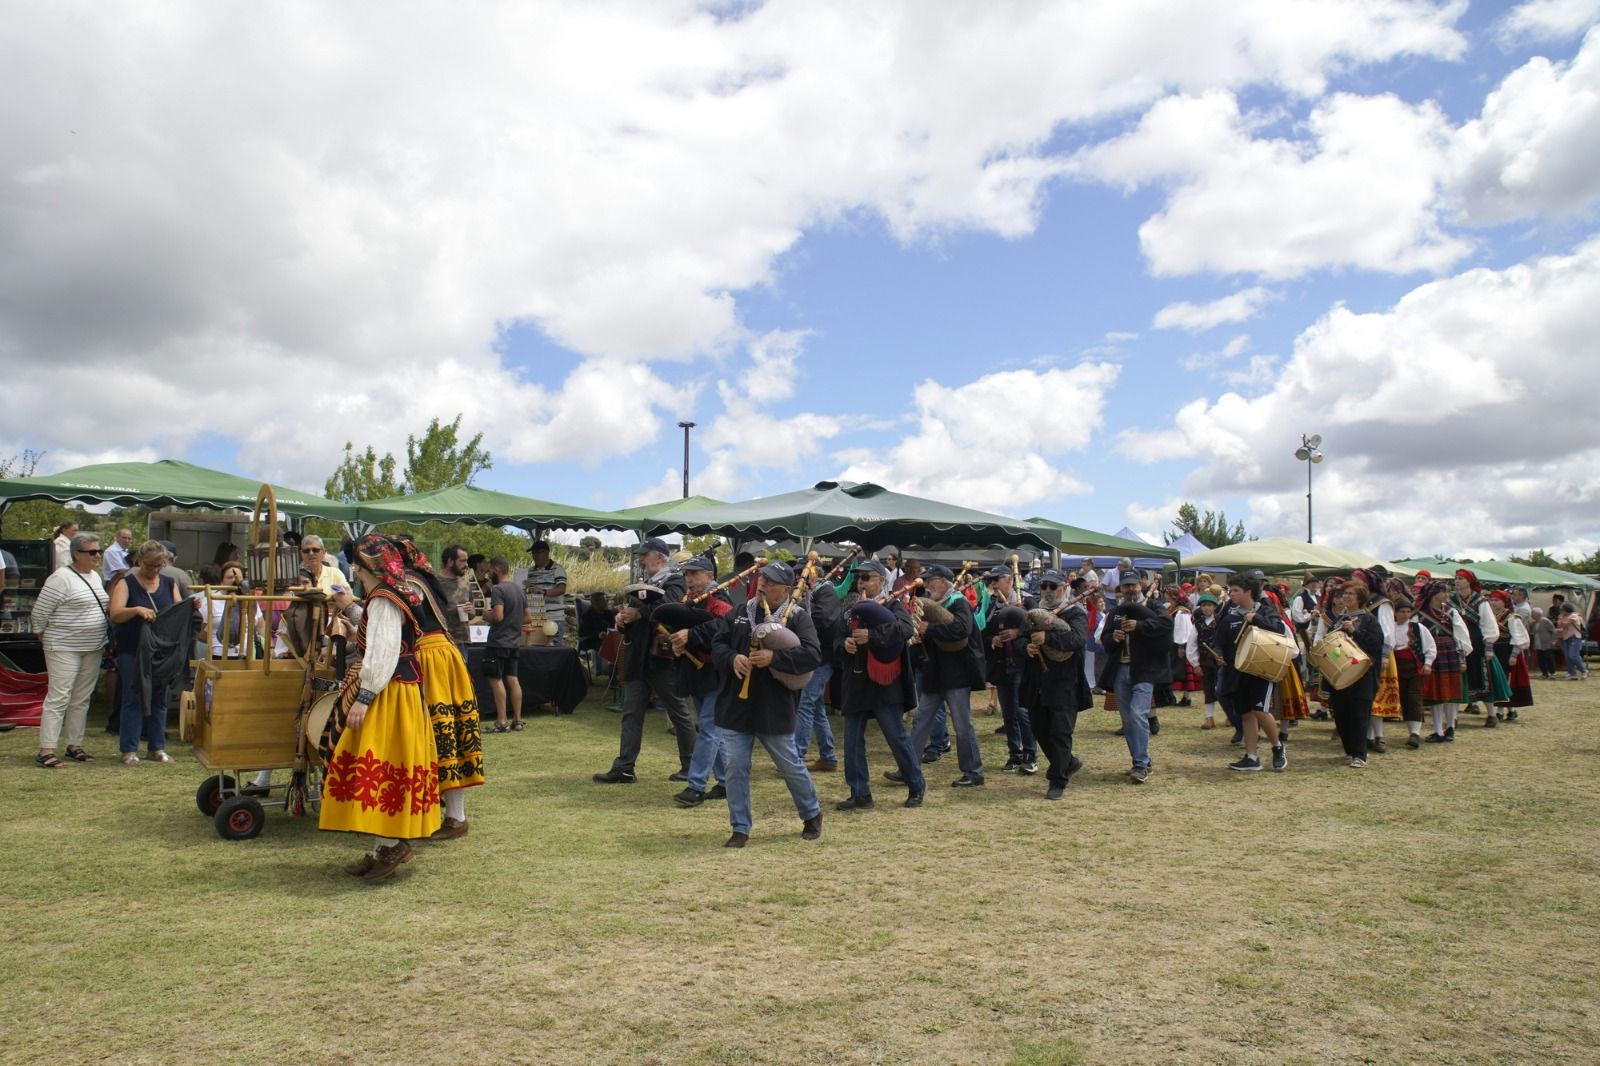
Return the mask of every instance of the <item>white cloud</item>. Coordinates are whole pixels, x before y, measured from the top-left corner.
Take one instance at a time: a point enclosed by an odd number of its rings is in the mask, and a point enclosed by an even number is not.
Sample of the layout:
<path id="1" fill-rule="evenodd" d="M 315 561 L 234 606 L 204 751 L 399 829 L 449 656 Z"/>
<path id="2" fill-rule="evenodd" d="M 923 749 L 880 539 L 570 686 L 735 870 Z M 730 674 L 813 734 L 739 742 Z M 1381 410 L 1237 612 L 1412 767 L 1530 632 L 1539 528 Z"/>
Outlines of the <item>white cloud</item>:
<path id="1" fill-rule="evenodd" d="M 1363 97 L 1337 93 L 1317 104 L 1306 123 L 1307 140 L 1252 137 L 1260 118 L 1242 114 L 1232 92 L 1216 91 L 1197 96 L 1172 96 L 1152 106 L 1132 132 L 1080 151 L 1073 161 L 1074 173 L 1131 188 L 1158 182 L 1172 189 L 1163 208 L 1139 228 L 1140 244 L 1155 275 L 1181 275 L 1207 271 L 1289 278 L 1322 268 L 1346 266 L 1396 273 L 1444 270 L 1470 251 L 1470 244 L 1441 230 L 1439 187 L 1445 171 L 1450 126 L 1433 102 L 1412 105 L 1392 96 Z"/>
<path id="2" fill-rule="evenodd" d="M 1600 29 L 1591 29 L 1575 59 L 1565 64 L 1537 56 L 1509 75 L 1486 99 L 1480 117 L 1465 124 L 1455 135 L 1450 153 L 1452 175 L 1450 190 L 1466 223 L 1488 225 L 1540 214 L 1564 215 L 1580 211 L 1600 197 L 1600 66 Z"/>
<path id="3" fill-rule="evenodd" d="M 1231 393 L 1185 405 L 1167 428 L 1119 434 L 1118 450 L 1140 462 L 1189 457 L 1200 462 L 1183 491 L 1208 498 L 1245 494 L 1251 502 L 1249 525 L 1253 533 L 1294 535 L 1303 528 L 1304 466 L 1291 457 L 1301 432 L 1322 433 L 1327 461 L 1316 469 L 1317 539 L 1395 557 L 1471 544 L 1507 550 L 1570 542 L 1575 534 L 1600 527 L 1600 459 L 1589 398 L 1600 392 L 1600 361 L 1593 357 L 1593 340 L 1600 332 L 1600 236 L 1569 252 L 1500 270 L 1477 269 L 1415 288 L 1388 311 L 1360 315 L 1337 306 L 1301 334 L 1272 389 L 1254 399 Z"/>
<path id="4" fill-rule="evenodd" d="M 10 5 L 0 51 L 8 86 L 0 107 L 0 367 L 50 366 L 75 401 L 58 421 L 33 387 L 0 393 L 0 423 L 27 426 L 30 445 L 54 449 L 115 424 L 171 453 L 204 433 L 244 438 L 239 462 L 252 473 L 316 485 L 346 437 L 393 450 L 429 417 L 463 414 L 497 456 L 525 460 L 624 455 L 652 438 L 686 397 L 667 387 L 652 362 L 724 354 L 743 338 L 737 294 L 773 281 L 774 263 L 807 228 L 860 210 L 878 215 L 904 240 L 964 227 L 1013 237 L 1032 231 L 1045 184 L 1062 166 L 1042 148 L 1062 124 L 1097 121 L 1170 93 L 1265 85 L 1303 96 L 1321 93 L 1332 74 L 1401 56 L 1459 57 L 1461 5 L 1402 0 L 1208 0 L 1179 7 L 1155 0 L 1076 7 L 774 1 L 724 19 L 694 3 L 642 1 L 470 7 L 358 4 L 242 7 L 204 3 L 95 8 L 93 19 L 62 5 Z M 494 348 L 499 329 L 527 322 L 587 360 L 566 376 L 509 370 Z M 128 426 L 126 396 L 139 396 L 139 429 Z"/>
<path id="5" fill-rule="evenodd" d="M 1538 41 L 1562 41 L 1582 34 L 1600 20 L 1600 0 L 1531 0 L 1518 5 L 1505 15 L 1498 25 L 1498 30 L 1503 42 L 1510 44 L 1525 40 Z"/>
<path id="6" fill-rule="evenodd" d="M 1256 316 L 1268 301 L 1277 298 L 1277 294 L 1258 285 L 1203 304 L 1182 301 L 1167 305 L 1157 312 L 1152 323 L 1155 329 L 1181 329 L 1191 333 L 1205 331 L 1221 325 L 1243 322 Z"/>
<path id="7" fill-rule="evenodd" d="M 1053 458 L 1085 449 L 1102 422 L 1105 396 L 1118 377 L 1119 367 L 1111 363 L 1083 362 L 1067 369 L 998 371 L 956 388 L 925 380 L 914 392 L 918 429 L 883 454 L 854 449 L 837 454 L 845 479 L 874 482 L 894 490 L 988 510 L 1014 513 L 1036 501 L 1092 491 L 1087 483 L 1052 463 Z"/>

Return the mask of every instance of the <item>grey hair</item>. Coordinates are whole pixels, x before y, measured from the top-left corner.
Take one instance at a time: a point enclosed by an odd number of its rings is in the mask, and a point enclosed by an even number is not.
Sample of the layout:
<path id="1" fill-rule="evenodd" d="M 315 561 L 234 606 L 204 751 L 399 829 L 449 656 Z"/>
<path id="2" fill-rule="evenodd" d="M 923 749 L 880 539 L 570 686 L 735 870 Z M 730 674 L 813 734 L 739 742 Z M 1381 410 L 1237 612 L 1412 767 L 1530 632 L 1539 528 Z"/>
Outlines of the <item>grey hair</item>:
<path id="1" fill-rule="evenodd" d="M 315 534 L 307 534 L 302 537 L 301 544 L 301 548 L 310 547 L 325 548 L 324 542 L 320 536 Z"/>
<path id="2" fill-rule="evenodd" d="M 100 540 L 99 534 L 90 532 L 76 534 L 71 540 L 71 550 L 75 552 L 82 550 L 91 545 L 98 545 Z"/>
<path id="3" fill-rule="evenodd" d="M 135 553 L 134 560 L 137 565 L 143 565 L 146 561 L 159 557 L 164 561 L 167 555 L 166 550 L 159 541 L 147 540 L 140 545 Z"/>

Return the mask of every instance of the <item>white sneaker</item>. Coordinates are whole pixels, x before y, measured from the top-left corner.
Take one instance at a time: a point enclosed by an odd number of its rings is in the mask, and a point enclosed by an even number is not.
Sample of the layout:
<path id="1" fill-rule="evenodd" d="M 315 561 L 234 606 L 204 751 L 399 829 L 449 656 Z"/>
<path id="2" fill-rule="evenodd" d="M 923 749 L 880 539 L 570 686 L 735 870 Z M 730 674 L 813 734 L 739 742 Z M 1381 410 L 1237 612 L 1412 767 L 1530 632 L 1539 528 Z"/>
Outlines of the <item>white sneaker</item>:
<path id="1" fill-rule="evenodd" d="M 1348 764 L 1350 768 L 1357 769 L 1364 769 L 1367 764 L 1365 760 L 1360 758 L 1352 757 Z"/>

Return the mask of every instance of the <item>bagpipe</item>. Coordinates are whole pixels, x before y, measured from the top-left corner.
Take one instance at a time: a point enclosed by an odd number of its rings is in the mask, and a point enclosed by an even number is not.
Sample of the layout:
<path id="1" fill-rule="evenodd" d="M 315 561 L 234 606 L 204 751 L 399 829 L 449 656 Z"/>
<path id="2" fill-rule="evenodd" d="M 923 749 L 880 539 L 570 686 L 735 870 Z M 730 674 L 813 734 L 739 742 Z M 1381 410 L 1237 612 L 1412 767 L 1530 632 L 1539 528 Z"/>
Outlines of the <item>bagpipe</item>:
<path id="1" fill-rule="evenodd" d="M 815 572 L 819 555 L 813 550 L 808 555 L 807 562 L 785 605 L 782 614 L 775 620 L 768 618 L 754 627 L 750 644 L 750 653 L 760 650 L 779 651 L 792 650 L 801 646 L 799 638 L 786 624 L 797 601 L 804 595 Z M 769 666 L 772 676 L 791 691 L 800 691 L 810 680 L 815 670 L 797 674 Z M 747 700 L 755 668 L 753 664 L 744 677 L 738 699 Z"/>
<path id="2" fill-rule="evenodd" d="M 1047 641 L 1049 632 L 1070 631 L 1070 625 L 1060 617 L 1059 611 L 1069 605 L 1064 603 L 1061 608 L 1054 610 L 1042 608 L 1033 608 L 1025 612 L 1025 627 L 1030 635 L 1041 633 L 1046 635 L 1046 642 L 1039 645 L 1042 669 L 1048 670 L 1050 662 L 1063 662 L 1073 657 L 1073 651 L 1050 647 Z"/>
<path id="3" fill-rule="evenodd" d="M 901 660 L 907 645 L 907 637 L 895 626 L 892 636 L 885 638 L 872 637 L 857 647 L 854 672 L 867 674 L 875 684 L 890 685 L 899 678 L 902 668 Z M 920 586 L 920 580 L 907 585 L 897 592 L 886 591 L 871 599 L 859 599 L 847 611 L 847 628 L 851 631 L 866 630 L 870 633 L 887 625 L 893 625 L 899 621 L 890 604 L 914 593 Z"/>

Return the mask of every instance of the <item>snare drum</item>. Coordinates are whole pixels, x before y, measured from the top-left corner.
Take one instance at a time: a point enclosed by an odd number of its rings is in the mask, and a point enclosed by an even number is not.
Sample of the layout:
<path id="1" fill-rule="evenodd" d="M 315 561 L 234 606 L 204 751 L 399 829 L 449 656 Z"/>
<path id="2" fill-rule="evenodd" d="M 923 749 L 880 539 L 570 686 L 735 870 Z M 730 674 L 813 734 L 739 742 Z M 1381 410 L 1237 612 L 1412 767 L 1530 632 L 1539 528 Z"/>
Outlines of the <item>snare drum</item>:
<path id="1" fill-rule="evenodd" d="M 1275 683 L 1281 682 L 1293 667 L 1297 647 L 1293 635 L 1274 633 L 1256 626 L 1247 626 L 1237 645 L 1234 664 L 1237 671 Z"/>

